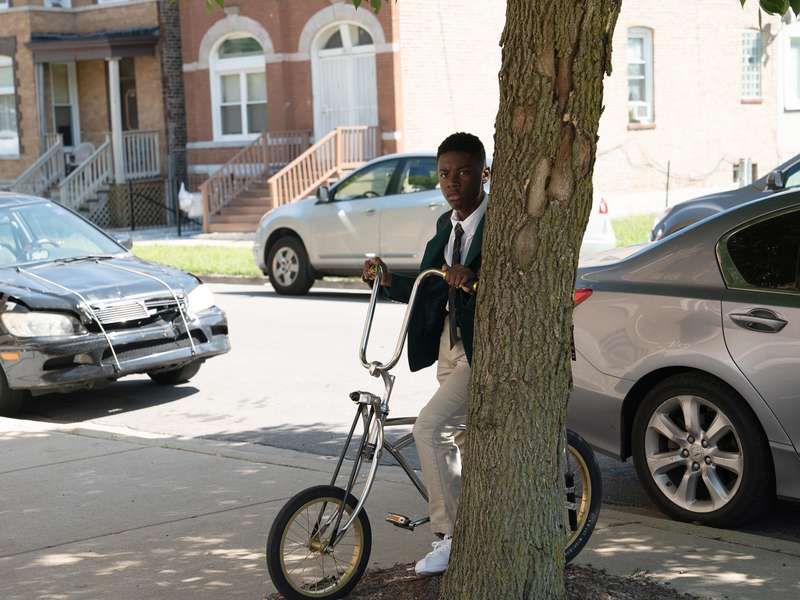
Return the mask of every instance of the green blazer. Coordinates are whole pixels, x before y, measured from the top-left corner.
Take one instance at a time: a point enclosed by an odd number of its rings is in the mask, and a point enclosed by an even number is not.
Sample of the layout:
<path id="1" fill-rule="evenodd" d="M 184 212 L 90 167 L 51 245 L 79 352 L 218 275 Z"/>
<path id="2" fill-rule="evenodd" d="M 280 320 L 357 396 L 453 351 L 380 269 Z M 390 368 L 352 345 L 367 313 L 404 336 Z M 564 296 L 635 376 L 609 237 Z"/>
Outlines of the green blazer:
<path id="1" fill-rule="evenodd" d="M 447 283 L 438 277 L 426 279 L 421 286 L 409 324 L 408 337 L 408 358 L 410 371 L 417 371 L 433 364 L 438 358 L 440 339 L 447 314 L 448 288 Z M 420 272 L 432 268 L 441 268 L 445 263 L 444 252 L 452 230 L 451 215 L 452 211 L 448 211 L 437 220 L 435 236 L 428 242 L 420 266 Z M 459 290 L 456 295 L 455 318 L 460 329 L 467 359 L 471 363 L 473 347 L 474 320 L 476 296 Z M 392 274 L 392 285 L 383 288 L 385 295 L 392 300 L 407 303 L 416 277 Z M 478 275 L 481 265 L 481 252 L 484 218 L 479 223 L 463 264 Z"/>

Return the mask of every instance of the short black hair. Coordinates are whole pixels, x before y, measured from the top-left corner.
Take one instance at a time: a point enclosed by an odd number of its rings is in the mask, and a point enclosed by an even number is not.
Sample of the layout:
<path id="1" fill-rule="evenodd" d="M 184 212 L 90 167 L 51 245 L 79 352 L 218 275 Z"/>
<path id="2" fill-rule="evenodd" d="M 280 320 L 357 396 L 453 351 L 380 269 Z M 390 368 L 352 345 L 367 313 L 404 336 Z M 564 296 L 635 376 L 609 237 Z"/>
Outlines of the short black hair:
<path id="1" fill-rule="evenodd" d="M 437 159 L 445 153 L 454 151 L 467 153 L 480 161 L 483 167 L 486 163 L 486 154 L 484 146 L 478 137 L 472 134 L 464 132 L 458 132 L 450 135 L 439 145 L 437 152 Z"/>

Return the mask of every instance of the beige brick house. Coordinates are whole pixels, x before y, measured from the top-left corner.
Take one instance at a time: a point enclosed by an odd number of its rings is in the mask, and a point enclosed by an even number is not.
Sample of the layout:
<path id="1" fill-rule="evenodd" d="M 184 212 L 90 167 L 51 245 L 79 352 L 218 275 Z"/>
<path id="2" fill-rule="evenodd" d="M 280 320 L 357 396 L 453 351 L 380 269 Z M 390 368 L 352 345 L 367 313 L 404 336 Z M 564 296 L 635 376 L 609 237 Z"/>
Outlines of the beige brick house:
<path id="1" fill-rule="evenodd" d="M 113 200 L 114 188 L 131 181 L 162 182 L 154 195 L 163 204 L 163 177 L 166 172 L 167 131 L 165 81 L 163 66 L 163 8 L 157 0 L 0 0 L 0 182 L 19 191 L 52 196 L 72 207 L 88 212 L 87 204 L 97 208 L 99 200 Z M 107 219 L 106 226 L 116 225 Z"/>

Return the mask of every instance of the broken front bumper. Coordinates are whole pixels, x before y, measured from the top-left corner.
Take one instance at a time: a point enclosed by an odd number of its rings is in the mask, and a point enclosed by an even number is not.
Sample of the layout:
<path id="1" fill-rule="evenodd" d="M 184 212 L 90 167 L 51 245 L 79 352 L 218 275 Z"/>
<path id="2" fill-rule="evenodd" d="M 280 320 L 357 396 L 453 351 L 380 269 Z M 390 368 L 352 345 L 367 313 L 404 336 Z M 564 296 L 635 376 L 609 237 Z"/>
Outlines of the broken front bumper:
<path id="1" fill-rule="evenodd" d="M 63 391 L 90 386 L 97 382 L 117 379 L 123 376 L 174 367 L 225 353 L 230 350 L 226 316 L 220 308 L 212 307 L 187 322 L 194 346 L 194 353 L 185 328 L 179 319 L 171 323 L 161 323 L 135 328 L 107 332 L 115 352 L 113 354 L 106 339 L 100 332 L 55 340 L 32 339 L 0 348 L 3 366 L 10 388 L 43 392 Z"/>

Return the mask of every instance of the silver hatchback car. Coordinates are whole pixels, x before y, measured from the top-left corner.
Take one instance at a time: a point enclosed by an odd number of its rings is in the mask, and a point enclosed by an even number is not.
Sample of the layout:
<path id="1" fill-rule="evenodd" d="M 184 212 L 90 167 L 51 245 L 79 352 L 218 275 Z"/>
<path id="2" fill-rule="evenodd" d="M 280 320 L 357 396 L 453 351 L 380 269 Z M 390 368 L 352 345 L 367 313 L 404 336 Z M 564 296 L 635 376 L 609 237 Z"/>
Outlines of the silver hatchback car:
<path id="1" fill-rule="evenodd" d="M 757 515 L 776 496 L 800 500 L 800 303 L 800 192 L 789 191 L 748 203 L 704 220 L 616 262 L 583 267 L 578 271 L 574 317 L 574 387 L 569 406 L 569 425 L 598 450 L 622 460 L 632 456 L 640 481 L 656 504 L 673 518 L 731 527 Z"/>
<path id="2" fill-rule="evenodd" d="M 352 276 L 360 275 L 365 257 L 380 255 L 393 271 L 416 273 L 427 242 L 434 233 L 436 221 L 449 207 L 439 188 L 436 153 L 426 153 L 385 155 L 364 165 L 317 195 L 275 208 L 262 217 L 256 235 L 253 251 L 256 264 L 269 278 L 275 291 L 282 294 L 305 294 L 316 279 L 328 275 Z M 582 257 L 615 247 L 616 241 L 605 201 L 600 200 L 593 209 L 583 240 L 581 251 Z"/>

